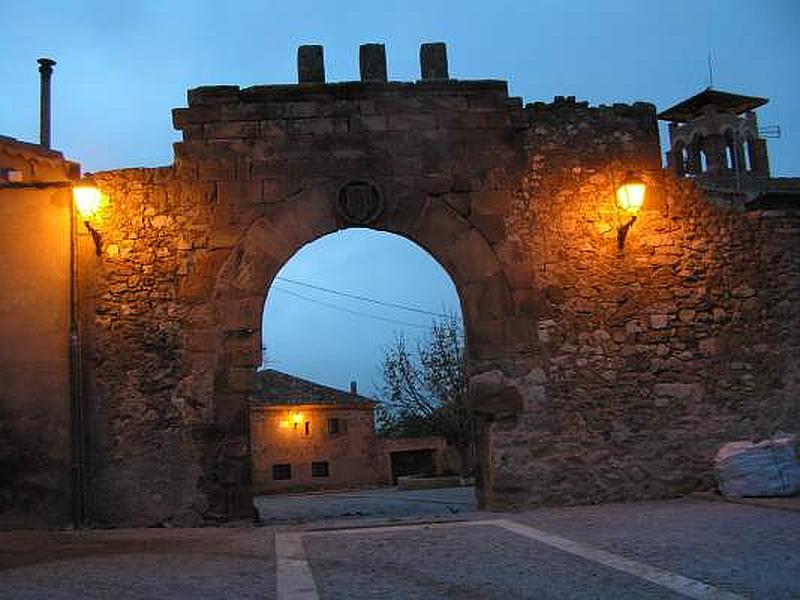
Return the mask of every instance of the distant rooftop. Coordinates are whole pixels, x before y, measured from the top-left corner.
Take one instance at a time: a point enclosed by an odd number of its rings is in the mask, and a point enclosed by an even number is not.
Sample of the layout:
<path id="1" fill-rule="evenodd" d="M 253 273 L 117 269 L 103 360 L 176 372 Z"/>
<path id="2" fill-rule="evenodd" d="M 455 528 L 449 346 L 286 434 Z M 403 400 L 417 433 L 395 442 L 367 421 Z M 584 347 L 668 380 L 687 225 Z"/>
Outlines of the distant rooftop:
<path id="1" fill-rule="evenodd" d="M 362 404 L 366 408 L 372 408 L 377 402 L 360 395 L 326 386 L 272 369 L 267 369 L 256 373 L 256 389 L 251 398 L 252 403 L 262 405 L 303 405 L 314 404 L 345 405 Z"/>
<path id="2" fill-rule="evenodd" d="M 697 94 L 657 114 L 659 119 L 674 122 L 687 122 L 701 115 L 706 106 L 713 105 L 721 112 L 731 113 L 736 115 L 753 110 L 767 103 L 769 99 L 759 97 L 740 95 L 708 88 Z"/>
<path id="3" fill-rule="evenodd" d="M 80 165 L 75 162 L 65 159 L 62 153 L 37 144 L 27 142 L 0 134 L 0 184 L 5 185 L 9 183 L 9 173 L 16 173 L 18 178 L 11 183 L 24 184 L 50 182 L 63 182 L 80 178 Z"/>
<path id="4" fill-rule="evenodd" d="M 62 152 L 46 148 L 38 144 L 27 142 L 8 136 L 0 135 L 0 147 L 4 152 L 15 153 L 33 159 L 63 161 L 64 159 Z"/>

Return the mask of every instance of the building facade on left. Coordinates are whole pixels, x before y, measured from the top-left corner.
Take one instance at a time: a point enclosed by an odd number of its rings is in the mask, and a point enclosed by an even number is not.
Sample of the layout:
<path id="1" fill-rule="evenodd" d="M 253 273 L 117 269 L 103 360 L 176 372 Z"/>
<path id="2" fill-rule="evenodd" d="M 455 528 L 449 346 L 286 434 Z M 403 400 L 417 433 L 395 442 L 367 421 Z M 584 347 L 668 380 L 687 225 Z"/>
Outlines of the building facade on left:
<path id="1" fill-rule="evenodd" d="M 0 135 L 0 220 L 3 224 L 3 234 L 0 238 L 0 278 L 4 283 L 0 290 L 0 356 L 0 527 L 54 527 L 72 523 L 73 494 L 70 479 L 75 466 L 70 432 L 73 385 L 72 379 L 70 337 L 73 318 L 71 307 L 76 297 L 74 274 L 74 225 L 71 221 L 72 209 L 71 187 L 79 177 L 79 164 L 64 159 L 61 152 Z"/>

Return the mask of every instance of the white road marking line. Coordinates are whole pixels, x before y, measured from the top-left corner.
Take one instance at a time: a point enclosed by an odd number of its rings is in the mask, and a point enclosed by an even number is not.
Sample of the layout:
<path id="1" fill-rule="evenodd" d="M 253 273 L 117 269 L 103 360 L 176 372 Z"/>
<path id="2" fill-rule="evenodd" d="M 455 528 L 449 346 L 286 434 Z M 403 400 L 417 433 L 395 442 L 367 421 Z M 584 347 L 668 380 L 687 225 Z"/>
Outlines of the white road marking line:
<path id="1" fill-rule="evenodd" d="M 710 600 L 743 600 L 743 596 L 724 591 L 705 583 L 608 552 L 596 549 L 547 532 L 507 520 L 496 520 L 489 523 L 563 551 L 637 577 L 695 599 Z"/>
<path id="2" fill-rule="evenodd" d="M 709 584 L 582 544 L 526 525 L 503 519 L 424 523 L 404 525 L 321 530 L 292 533 L 276 534 L 277 576 L 278 600 L 318 600 L 317 590 L 308 564 L 303 553 L 302 536 L 322 536 L 402 532 L 414 530 L 483 526 L 495 526 L 574 555 L 650 582 L 688 597 L 700 600 L 745 600 L 744 596 L 724 591 Z"/>
<path id="3" fill-rule="evenodd" d="M 311 570 L 304 554 L 301 533 L 282 533 L 275 536 L 277 600 L 318 600 L 318 594 Z"/>

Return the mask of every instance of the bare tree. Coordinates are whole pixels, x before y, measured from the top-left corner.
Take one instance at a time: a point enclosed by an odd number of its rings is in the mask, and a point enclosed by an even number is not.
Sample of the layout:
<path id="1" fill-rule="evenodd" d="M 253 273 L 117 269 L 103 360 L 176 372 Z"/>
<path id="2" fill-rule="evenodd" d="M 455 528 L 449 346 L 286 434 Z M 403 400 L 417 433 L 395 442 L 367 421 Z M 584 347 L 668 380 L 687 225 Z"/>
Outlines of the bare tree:
<path id="1" fill-rule="evenodd" d="M 463 338 L 456 317 L 452 316 L 434 323 L 427 336 L 417 343 L 415 351 L 410 349 L 402 335 L 397 336 L 392 346 L 386 349 L 382 365 L 383 376 L 382 401 L 378 411 L 378 424 L 381 432 L 389 436 L 440 435 L 459 451 L 463 476 L 471 470 L 473 450 L 473 420 L 467 402 L 467 384 Z"/>

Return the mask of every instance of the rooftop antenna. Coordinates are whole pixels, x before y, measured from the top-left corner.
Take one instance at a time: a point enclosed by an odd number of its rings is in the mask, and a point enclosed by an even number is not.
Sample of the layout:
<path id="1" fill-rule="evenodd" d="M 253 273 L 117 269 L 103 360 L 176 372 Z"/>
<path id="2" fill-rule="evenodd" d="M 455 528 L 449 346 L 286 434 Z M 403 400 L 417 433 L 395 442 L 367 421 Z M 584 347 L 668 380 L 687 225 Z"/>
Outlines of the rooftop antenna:
<path id="1" fill-rule="evenodd" d="M 709 90 L 713 89 L 713 77 L 712 56 L 710 50 L 707 55 L 708 73 L 708 88 Z"/>

